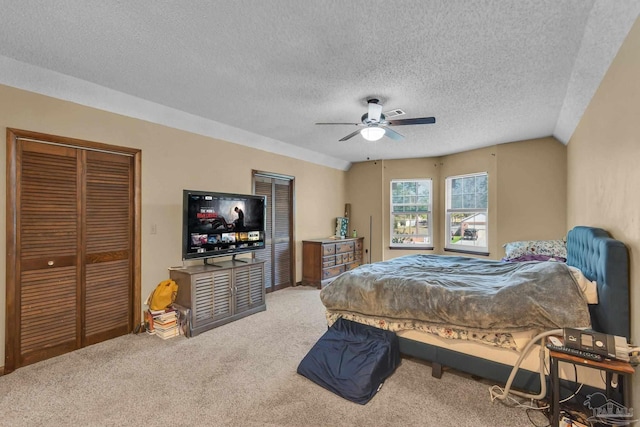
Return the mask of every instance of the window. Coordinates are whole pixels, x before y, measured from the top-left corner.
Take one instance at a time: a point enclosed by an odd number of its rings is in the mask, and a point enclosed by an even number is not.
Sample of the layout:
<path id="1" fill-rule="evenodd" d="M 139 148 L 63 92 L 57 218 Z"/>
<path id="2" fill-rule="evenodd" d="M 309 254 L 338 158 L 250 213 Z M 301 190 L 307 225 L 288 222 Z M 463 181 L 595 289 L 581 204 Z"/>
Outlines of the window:
<path id="1" fill-rule="evenodd" d="M 418 180 L 391 180 L 391 213 L 390 217 L 391 227 L 391 247 L 414 248 L 432 248 L 432 218 L 431 214 L 432 206 L 431 194 L 432 182 L 429 178 Z"/>
<path id="2" fill-rule="evenodd" d="M 446 249 L 477 252 L 488 252 L 488 173 L 479 173 L 467 175 L 450 177 L 446 178 Z"/>

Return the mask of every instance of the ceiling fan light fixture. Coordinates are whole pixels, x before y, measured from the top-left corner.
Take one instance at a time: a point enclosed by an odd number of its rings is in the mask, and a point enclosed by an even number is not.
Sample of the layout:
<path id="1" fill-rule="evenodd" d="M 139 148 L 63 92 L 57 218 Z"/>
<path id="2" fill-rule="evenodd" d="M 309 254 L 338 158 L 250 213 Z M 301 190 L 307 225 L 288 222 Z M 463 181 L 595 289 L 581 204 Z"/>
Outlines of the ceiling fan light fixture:
<path id="1" fill-rule="evenodd" d="M 367 128 L 363 128 L 360 132 L 363 138 L 367 140 L 368 141 L 376 141 L 380 139 L 384 136 L 386 130 L 380 127 L 365 127 Z"/>

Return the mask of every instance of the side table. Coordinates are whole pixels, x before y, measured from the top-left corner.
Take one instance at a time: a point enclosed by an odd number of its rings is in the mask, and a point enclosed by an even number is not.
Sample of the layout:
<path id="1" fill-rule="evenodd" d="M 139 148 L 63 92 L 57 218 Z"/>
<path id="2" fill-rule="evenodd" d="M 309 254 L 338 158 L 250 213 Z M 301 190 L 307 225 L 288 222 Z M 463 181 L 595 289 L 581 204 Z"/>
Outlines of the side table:
<path id="1" fill-rule="evenodd" d="M 558 364 L 561 362 L 598 369 L 606 372 L 606 390 L 607 398 L 611 397 L 612 388 L 611 384 L 614 373 L 620 375 L 619 384 L 622 390 L 622 405 L 626 405 L 630 403 L 631 376 L 635 373 L 634 368 L 627 362 L 616 360 L 605 359 L 602 361 L 595 361 L 556 351 L 550 350 L 550 368 L 553 385 L 551 398 L 552 426 L 558 426 L 560 410 L 559 403 L 560 389 L 559 385 Z"/>

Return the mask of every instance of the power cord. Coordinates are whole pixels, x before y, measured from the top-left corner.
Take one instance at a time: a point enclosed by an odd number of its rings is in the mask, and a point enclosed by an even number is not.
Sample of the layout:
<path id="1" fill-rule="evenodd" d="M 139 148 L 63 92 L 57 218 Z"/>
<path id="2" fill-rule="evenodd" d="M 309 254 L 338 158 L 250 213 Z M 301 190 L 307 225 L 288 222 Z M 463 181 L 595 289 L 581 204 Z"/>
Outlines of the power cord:
<path id="1" fill-rule="evenodd" d="M 563 329 L 556 329 L 543 332 L 537 335 L 529 341 L 521 353 L 511 371 L 504 389 L 494 386 L 489 389 L 492 403 L 496 399 L 505 400 L 510 393 L 525 398 L 539 400 L 546 397 L 546 380 L 544 367 L 545 363 L 544 340 L 547 336 L 555 335 L 559 335 L 563 333 Z M 516 374 L 519 369 L 522 362 L 529 353 L 534 345 L 539 339 L 540 347 L 539 353 L 540 359 L 540 368 L 539 370 L 541 386 L 541 392 L 536 395 L 521 392 L 511 389 L 512 384 Z"/>
<path id="2" fill-rule="evenodd" d="M 565 403 L 569 401 L 578 395 L 584 385 L 584 383 L 579 383 L 579 385 L 577 389 L 569 396 L 563 399 L 558 402 L 560 404 Z M 573 365 L 574 371 L 574 383 L 578 384 L 578 376 L 577 369 L 576 365 Z"/>
<path id="3" fill-rule="evenodd" d="M 530 423 L 535 427 L 551 427 L 551 425 L 548 421 L 548 416 L 547 419 L 547 423 L 543 425 L 537 424 L 536 423 L 532 418 L 531 414 L 534 413 L 541 413 L 536 410 L 532 409 L 526 409 L 526 411 L 525 412 L 528 418 Z"/>
<path id="4" fill-rule="evenodd" d="M 579 406 L 571 410 L 571 404 L 559 406 L 561 417 L 563 416 L 573 421 L 578 422 L 582 424 L 591 426 L 592 424 L 587 420 L 587 416 L 581 411 L 582 405 L 579 403 L 574 403 L 574 406 L 577 405 Z M 576 390 L 572 392 L 569 396 L 563 399 L 559 400 L 558 404 L 560 405 L 566 403 L 570 401 L 580 394 L 581 391 L 585 384 L 580 382 Z M 574 374 L 574 383 L 578 384 L 578 377 L 577 366 L 573 364 Z M 550 378 L 550 383 L 552 384 Z M 567 389 L 566 387 L 563 388 Z"/>
<path id="5" fill-rule="evenodd" d="M 557 329 L 538 334 L 528 342 L 512 369 L 504 389 L 496 385 L 489 388 L 492 403 L 497 399 L 515 403 L 515 407 L 525 408 L 528 419 L 535 427 L 550 427 L 548 423 L 543 426 L 538 425 L 532 420 L 531 415 L 532 411 L 542 411 L 549 420 L 548 411 L 550 407 L 549 403 L 543 406 L 534 406 L 533 400 L 539 401 L 546 397 L 546 374 L 548 371 L 546 363 L 544 340 L 547 336 L 554 335 L 558 335 L 562 333 L 562 329 Z M 511 389 L 512 384 L 516 374 L 519 369 L 522 362 L 529 353 L 534 344 L 540 340 L 540 348 L 539 352 L 540 358 L 540 370 L 541 392 L 536 395 L 521 392 Z M 564 403 L 574 398 L 581 391 L 584 384 L 581 382 L 577 389 L 568 397 L 559 401 L 559 404 Z M 525 404 L 510 395 L 511 394 L 525 398 L 531 399 L 531 404 Z M 575 382 L 578 382 L 576 366 L 574 364 L 574 374 Z"/>

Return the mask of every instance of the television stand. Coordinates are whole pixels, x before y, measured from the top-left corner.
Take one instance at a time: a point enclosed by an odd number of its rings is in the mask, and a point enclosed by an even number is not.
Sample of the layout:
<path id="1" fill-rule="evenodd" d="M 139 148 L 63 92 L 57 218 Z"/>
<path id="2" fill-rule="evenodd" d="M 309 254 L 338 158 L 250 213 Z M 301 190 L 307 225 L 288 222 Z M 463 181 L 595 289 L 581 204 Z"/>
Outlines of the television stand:
<path id="1" fill-rule="evenodd" d="M 236 254 L 235 254 L 233 255 L 232 256 L 232 262 L 236 262 L 249 263 L 250 261 L 242 259 L 236 259 Z"/>
<path id="2" fill-rule="evenodd" d="M 230 260 L 218 262 L 215 268 L 210 265 L 194 265 L 179 269 L 169 269 L 170 278 L 178 283 L 178 290 L 175 303 L 190 309 L 189 322 L 189 331 L 191 336 L 196 336 L 200 333 L 266 309 L 266 304 L 264 280 L 264 260 L 250 260 L 246 263 L 235 264 Z"/>

